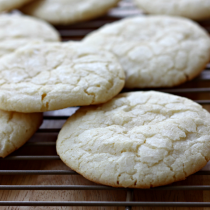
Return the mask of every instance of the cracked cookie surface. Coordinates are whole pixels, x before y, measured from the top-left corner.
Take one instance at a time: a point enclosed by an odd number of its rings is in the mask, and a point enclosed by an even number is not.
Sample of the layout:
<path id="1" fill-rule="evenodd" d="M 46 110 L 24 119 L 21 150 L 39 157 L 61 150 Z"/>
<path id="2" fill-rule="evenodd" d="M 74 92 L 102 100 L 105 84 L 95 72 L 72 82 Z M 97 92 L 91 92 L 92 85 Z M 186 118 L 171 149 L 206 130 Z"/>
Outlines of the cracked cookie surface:
<path id="1" fill-rule="evenodd" d="M 27 16 L 17 15 L 2 14 L 1 16 L 0 14 L 0 57 L 14 51 L 18 48 L 23 46 L 27 44 L 31 41 L 40 40 L 40 41 L 55 42 L 60 41 L 60 37 L 57 31 L 51 26 L 47 23 L 41 20 Z"/>
<path id="2" fill-rule="evenodd" d="M 0 0 L 0 12 L 11 10 L 16 9 L 33 0 Z"/>
<path id="3" fill-rule="evenodd" d="M 104 1 L 92 0 L 41 0 L 36 0 L 22 8 L 21 10 L 25 13 L 45 20 L 53 24 L 69 24 L 78 22 L 92 19 L 100 16 L 105 14 L 109 9 L 117 5 L 117 3 L 121 0 L 106 0 Z"/>
<path id="4" fill-rule="evenodd" d="M 114 55 L 109 52 L 83 44 L 74 42 L 64 43 L 32 43 L 21 48 L 12 53 L 5 56 L 0 59 L 0 108 L 7 111 L 30 112 L 40 112 L 60 109 L 72 106 L 78 106 L 103 103 L 111 99 L 120 92 L 124 85 L 125 81 L 125 77 L 124 72 Z"/>
<path id="5" fill-rule="evenodd" d="M 196 76 L 203 70 L 210 59 L 210 39 L 207 33 L 199 26 L 190 20 L 184 18 L 160 16 L 151 16 L 147 17 L 135 17 L 124 19 L 114 23 L 108 24 L 96 31 L 86 36 L 84 42 L 94 45 L 101 46 L 101 48 L 111 51 L 117 56 L 125 71 L 126 75 L 126 82 L 125 86 L 128 88 L 164 87 L 171 87 L 192 79 Z"/>
<path id="6" fill-rule="evenodd" d="M 120 94 L 107 103 L 99 106 L 93 106 L 80 108 L 74 115 L 69 118 L 60 131 L 56 145 L 57 152 L 65 164 L 88 179 L 97 183 L 118 187 L 147 188 L 169 184 L 173 182 L 182 180 L 201 169 L 210 160 L 210 114 L 198 104 L 190 100 L 185 98 L 158 92 L 150 91 L 148 92 L 133 92 Z"/>
<path id="7" fill-rule="evenodd" d="M 9 112 L 0 110 L 0 157 L 5 157 L 11 153 L 19 148 L 29 140 L 33 134 L 37 131 L 39 127 L 42 123 L 42 113 L 36 113 L 24 114 L 26 113 Z"/>
<path id="8" fill-rule="evenodd" d="M 210 1 L 202 0 L 154 0 L 150 2 L 146 0 L 133 0 L 137 6 L 143 10 L 144 11 L 151 14 L 163 14 L 175 16 L 181 16 L 196 20 L 201 20 L 210 18 Z"/>

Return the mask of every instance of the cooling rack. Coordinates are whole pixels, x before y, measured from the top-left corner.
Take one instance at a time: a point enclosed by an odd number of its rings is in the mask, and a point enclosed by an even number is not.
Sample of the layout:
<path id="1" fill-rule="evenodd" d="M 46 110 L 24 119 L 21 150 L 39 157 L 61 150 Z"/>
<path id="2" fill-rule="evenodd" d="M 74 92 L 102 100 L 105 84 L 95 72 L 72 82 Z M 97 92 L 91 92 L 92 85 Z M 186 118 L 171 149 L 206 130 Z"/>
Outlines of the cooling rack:
<path id="1" fill-rule="evenodd" d="M 40 165 L 45 161 L 60 161 L 60 157 L 56 155 L 55 148 L 55 141 L 60 128 L 67 118 L 75 112 L 79 108 L 75 107 L 62 110 L 44 113 L 44 123 L 31 140 L 20 149 L 5 159 L 0 159 L 0 192 L 5 191 L 9 192 L 18 191 L 41 191 L 45 193 L 47 191 L 52 191 L 56 192 L 61 191 L 86 191 L 90 192 L 95 191 L 100 192 L 104 191 L 107 192 L 116 191 L 123 195 L 125 200 L 115 201 L 117 200 L 97 201 L 87 200 L 79 201 L 59 201 L 55 200 L 47 201 L 35 200 L 28 199 L 19 201 L 15 200 L 3 201 L 4 196 L 0 195 L 0 209 L 15 206 L 49 206 L 54 207 L 69 206 L 74 207 L 79 206 L 112 207 L 115 209 L 124 209 L 128 210 L 134 207 L 210 207 L 210 202 L 196 202 L 193 200 L 189 202 L 181 201 L 158 201 L 154 200 L 146 201 L 139 201 L 135 195 L 141 192 L 177 192 L 197 192 L 210 191 L 210 185 L 197 184 L 195 185 L 189 185 L 176 183 L 170 186 L 167 186 L 144 190 L 138 189 L 138 190 L 119 188 L 115 188 L 99 185 L 93 183 L 85 184 L 63 184 L 56 185 L 52 184 L 32 185 L 19 185 L 14 182 L 11 184 L 4 184 L 5 177 L 22 175 L 23 177 L 28 176 L 55 176 L 57 180 L 61 177 L 66 176 L 70 178 L 74 176 L 79 176 L 77 173 L 67 168 L 60 170 L 60 167 L 46 170 L 40 169 L 36 170 L 32 169 L 33 164 Z M 125 0 L 119 3 L 119 6 L 111 10 L 108 15 L 101 18 L 83 23 L 67 26 L 59 26 L 55 28 L 60 32 L 63 41 L 74 40 L 80 40 L 88 33 L 106 24 L 131 15 L 142 15 L 141 11 L 134 7 L 130 0 Z M 210 111 L 210 64 L 208 64 L 205 70 L 194 80 L 175 88 L 163 89 L 158 89 L 161 91 L 187 97 L 201 104 L 205 108 Z M 210 164 L 206 164 L 208 165 L 194 175 L 198 180 L 210 175 Z M 199 23 L 210 33 L 210 21 L 204 21 Z"/>

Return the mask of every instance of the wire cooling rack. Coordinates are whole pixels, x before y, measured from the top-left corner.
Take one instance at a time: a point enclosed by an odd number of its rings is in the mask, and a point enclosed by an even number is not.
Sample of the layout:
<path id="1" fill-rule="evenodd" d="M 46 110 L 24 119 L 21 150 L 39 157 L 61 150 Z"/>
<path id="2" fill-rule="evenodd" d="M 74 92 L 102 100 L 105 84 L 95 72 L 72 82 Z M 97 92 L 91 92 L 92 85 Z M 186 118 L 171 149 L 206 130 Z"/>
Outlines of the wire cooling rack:
<path id="1" fill-rule="evenodd" d="M 100 190 L 105 191 L 117 191 L 124 192 L 126 196 L 124 201 L 38 201 L 0 201 L 0 206 L 60 206 L 96 206 L 100 207 L 105 206 L 121 206 L 128 210 L 135 206 L 160 207 L 210 207 L 210 202 L 197 202 L 151 201 L 144 202 L 142 201 L 134 201 L 134 193 L 141 191 L 147 192 L 156 191 L 156 192 L 169 191 L 210 191 L 210 185 L 177 185 L 167 186 L 144 190 L 138 189 L 138 190 L 119 188 L 115 188 L 93 184 L 89 185 L 18 185 L 14 184 L 10 185 L 3 185 L 4 183 L 0 185 L 0 191 L 8 190 L 12 191 L 16 190 L 23 191 L 41 190 L 48 191 L 48 190 L 57 191 L 63 190 L 68 191 L 96 191 Z M 50 112 L 44 114 L 44 122 L 41 128 L 37 132 L 32 139 L 16 152 L 4 159 L 0 159 L 0 182 L 3 176 L 22 175 L 22 176 L 29 175 L 56 175 L 60 176 L 65 175 L 69 176 L 78 175 L 77 173 L 69 169 L 63 170 L 56 169 L 50 170 L 30 170 L 27 168 L 21 171 L 21 166 L 24 166 L 24 161 L 39 161 L 40 165 L 44 161 L 60 161 L 60 157 L 55 154 L 55 141 L 61 126 L 69 116 L 73 114 L 77 108 L 69 108 L 67 109 L 58 111 Z M 85 35 L 107 23 L 109 23 L 131 15 L 137 15 L 142 14 L 129 0 L 125 0 L 120 2 L 119 6 L 111 10 L 108 15 L 98 19 L 69 26 L 58 26 L 57 29 L 61 34 L 63 41 L 74 40 L 81 40 Z M 175 88 L 165 89 L 158 89 L 161 91 L 175 94 L 187 97 L 199 103 L 209 110 L 210 110 L 210 87 L 209 83 L 210 79 L 210 63 L 199 77 L 185 84 Z M 210 176 L 210 163 L 205 168 L 198 172 L 193 176 L 199 175 L 198 179 L 203 175 Z M 210 21 L 204 21 L 199 23 L 210 33 Z M 54 125 L 57 123 L 59 128 Z M 50 128 L 51 122 L 53 122 L 52 126 Z"/>

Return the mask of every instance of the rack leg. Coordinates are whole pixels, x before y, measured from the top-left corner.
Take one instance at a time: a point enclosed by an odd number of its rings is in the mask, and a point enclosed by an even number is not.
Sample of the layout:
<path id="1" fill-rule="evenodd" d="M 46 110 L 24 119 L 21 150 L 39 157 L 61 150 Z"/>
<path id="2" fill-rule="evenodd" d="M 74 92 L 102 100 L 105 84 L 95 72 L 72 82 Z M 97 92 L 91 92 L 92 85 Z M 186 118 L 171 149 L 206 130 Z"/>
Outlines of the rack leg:
<path id="1" fill-rule="evenodd" d="M 127 191 L 126 200 L 127 202 L 130 201 L 134 200 L 133 199 L 133 190 L 129 190 Z M 126 205 L 125 210 L 132 210 L 132 207 L 131 206 L 127 206 Z"/>

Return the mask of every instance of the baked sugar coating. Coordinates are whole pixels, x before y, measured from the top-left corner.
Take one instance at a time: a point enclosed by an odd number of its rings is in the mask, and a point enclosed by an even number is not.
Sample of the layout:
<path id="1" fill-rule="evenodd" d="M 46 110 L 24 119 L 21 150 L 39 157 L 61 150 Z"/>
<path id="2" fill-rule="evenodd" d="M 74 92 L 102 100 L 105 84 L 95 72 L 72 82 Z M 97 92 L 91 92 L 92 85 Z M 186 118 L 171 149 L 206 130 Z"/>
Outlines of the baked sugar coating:
<path id="1" fill-rule="evenodd" d="M 101 46 L 101 48 L 112 51 L 118 58 L 126 73 L 126 88 L 133 88 L 160 87 L 171 87 L 185 82 L 194 78 L 203 70 L 210 59 L 210 42 L 209 35 L 199 26 L 190 20 L 184 18 L 161 16 L 151 16 L 147 17 L 137 17 L 127 18 L 107 25 L 92 33 L 85 38 L 84 42 L 94 45 Z"/>
<path id="2" fill-rule="evenodd" d="M 33 0 L 0 0 L 0 12 L 7 11 L 11 10 L 16 9 Z"/>
<path id="3" fill-rule="evenodd" d="M 103 103 L 111 99 L 120 92 L 124 85 L 125 81 L 125 77 L 124 72 L 114 55 L 106 51 L 83 44 L 74 42 L 64 43 L 50 43 L 32 43 L 16 50 L 15 52 L 2 57 L 0 60 L 0 106 L 2 110 L 23 112 L 27 113 L 34 112 L 40 112 L 60 109 L 69 107 Z"/>
<path id="4" fill-rule="evenodd" d="M 64 163 L 71 168 L 93 182 L 108 185 L 115 187 L 148 188 L 169 184 L 176 181 L 184 180 L 187 176 L 200 170 L 210 160 L 210 114 L 199 105 L 191 100 L 185 98 L 158 92 L 150 91 L 148 92 L 133 92 L 120 94 L 107 103 L 97 106 L 84 107 L 79 109 L 76 113 L 67 120 L 60 132 L 56 144 L 57 152 Z"/>
<path id="5" fill-rule="evenodd" d="M 5 157 L 22 146 L 22 145 L 26 143 L 36 131 L 42 123 L 42 113 L 33 113 L 29 114 L 13 112 L 9 112 L 0 110 L 0 157 Z"/>
<path id="6" fill-rule="evenodd" d="M 23 46 L 27 44 L 31 41 L 39 40 L 44 41 L 51 42 L 55 42 L 60 41 L 60 37 L 58 33 L 52 26 L 45 22 L 41 20 L 27 16 L 3 14 L 4 15 L 0 15 L 0 57 L 7 54 L 12 52 L 18 48 Z"/>
<path id="7" fill-rule="evenodd" d="M 210 1 L 202 0 L 154 0 L 150 2 L 146 0 L 133 0 L 136 5 L 144 11 L 151 14 L 163 14 L 175 16 L 181 16 L 196 20 L 202 20 L 210 18 Z"/>
<path id="8" fill-rule="evenodd" d="M 30 15 L 40 18 L 49 22 L 53 24 L 69 24 L 92 19 L 100 16 L 105 14 L 109 9 L 115 6 L 116 6 L 119 1 L 120 0 L 106 0 L 104 1 L 94 0 L 43 0 L 36 0 L 22 8 L 22 11 L 27 14 Z"/>

